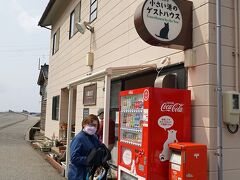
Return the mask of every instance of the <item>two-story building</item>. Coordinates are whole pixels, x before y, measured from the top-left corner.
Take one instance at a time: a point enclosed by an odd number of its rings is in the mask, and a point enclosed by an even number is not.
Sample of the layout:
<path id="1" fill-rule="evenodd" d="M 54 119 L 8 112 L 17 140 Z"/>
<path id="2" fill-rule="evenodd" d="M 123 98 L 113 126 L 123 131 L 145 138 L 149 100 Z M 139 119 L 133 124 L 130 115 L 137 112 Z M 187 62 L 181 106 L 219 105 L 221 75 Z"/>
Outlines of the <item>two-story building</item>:
<path id="1" fill-rule="evenodd" d="M 216 152 L 219 145 L 217 139 L 219 140 L 217 124 L 218 117 L 217 88 L 217 40 L 216 35 L 217 31 L 216 8 L 216 1 L 210 0 L 192 0 L 193 4 L 192 14 L 193 18 L 192 25 L 192 46 L 191 57 L 186 51 L 149 45 L 140 38 L 134 26 L 134 15 L 135 11 L 142 0 L 80 0 L 60 1 L 50 0 L 39 22 L 40 26 L 51 29 L 51 52 L 49 60 L 48 88 L 45 135 L 50 138 L 54 135 L 60 139 L 66 137 L 59 127 L 61 123 L 68 123 L 68 130 L 72 131 L 71 124 L 75 124 L 75 134 L 81 130 L 81 123 L 84 116 L 91 113 L 96 114 L 99 107 L 104 107 L 111 110 L 105 112 L 106 127 L 108 123 L 108 112 L 112 119 L 116 119 L 115 115 L 118 110 L 118 95 L 120 91 L 143 87 L 153 87 L 160 82 L 160 87 L 165 75 L 174 75 L 175 88 L 191 90 L 192 114 L 192 141 L 194 142 L 206 144 L 208 149 L 208 175 L 210 180 L 215 180 L 218 176 L 218 157 Z M 222 41 L 221 46 L 222 60 L 221 68 L 222 72 L 222 91 L 238 91 L 239 85 L 239 65 L 238 61 L 239 51 L 239 11 L 240 3 L 236 0 L 222 0 L 221 7 L 221 25 Z M 221 130 L 223 154 L 221 158 L 223 163 L 223 175 L 224 179 L 238 180 L 240 176 L 240 136 L 239 132 L 232 134 L 228 131 L 224 123 Z M 78 28 L 84 28 L 83 26 L 77 27 L 76 22 L 90 22 L 85 24 L 88 30 L 79 32 Z M 108 131 L 105 127 L 105 143 Z M 116 145 L 113 152 L 117 149 Z"/>

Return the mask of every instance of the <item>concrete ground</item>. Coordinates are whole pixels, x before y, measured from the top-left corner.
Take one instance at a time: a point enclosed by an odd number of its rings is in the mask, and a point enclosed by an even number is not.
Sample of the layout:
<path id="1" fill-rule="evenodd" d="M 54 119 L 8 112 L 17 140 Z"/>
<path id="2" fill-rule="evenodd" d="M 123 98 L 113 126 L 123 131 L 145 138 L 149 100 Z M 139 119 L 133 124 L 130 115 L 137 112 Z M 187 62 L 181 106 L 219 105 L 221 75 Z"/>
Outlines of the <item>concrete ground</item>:
<path id="1" fill-rule="evenodd" d="M 44 160 L 42 156 L 30 146 L 29 142 L 25 141 L 25 135 L 29 128 L 33 126 L 37 122 L 37 118 L 31 117 L 27 118 L 27 116 L 21 114 L 11 113 L 0 113 L 0 180 L 67 180 L 59 174 L 48 162 Z"/>

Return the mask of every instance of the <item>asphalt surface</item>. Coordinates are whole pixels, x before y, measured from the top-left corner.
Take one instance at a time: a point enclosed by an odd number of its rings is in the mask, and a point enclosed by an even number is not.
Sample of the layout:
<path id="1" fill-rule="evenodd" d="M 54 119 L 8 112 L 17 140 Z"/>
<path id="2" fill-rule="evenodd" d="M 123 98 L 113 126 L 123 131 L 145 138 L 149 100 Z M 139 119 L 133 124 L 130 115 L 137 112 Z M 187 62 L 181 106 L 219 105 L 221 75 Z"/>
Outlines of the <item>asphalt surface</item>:
<path id="1" fill-rule="evenodd" d="M 0 113 L 0 180 L 67 180 L 61 176 L 40 154 L 40 153 L 33 149 L 30 145 L 30 143 L 25 140 L 25 135 L 29 128 L 33 126 L 37 122 L 37 118 L 24 116 L 26 115 L 11 113 Z"/>

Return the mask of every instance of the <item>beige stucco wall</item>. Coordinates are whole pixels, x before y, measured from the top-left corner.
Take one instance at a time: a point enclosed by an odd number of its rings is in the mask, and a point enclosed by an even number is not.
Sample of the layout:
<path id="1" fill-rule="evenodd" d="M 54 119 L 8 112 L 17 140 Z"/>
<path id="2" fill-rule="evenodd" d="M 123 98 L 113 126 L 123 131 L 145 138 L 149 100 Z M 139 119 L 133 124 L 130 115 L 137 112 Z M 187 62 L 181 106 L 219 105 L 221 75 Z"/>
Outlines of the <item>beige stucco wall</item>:
<path id="1" fill-rule="evenodd" d="M 197 66 L 188 70 L 188 81 L 189 89 L 191 89 L 193 94 L 192 100 L 193 108 L 192 106 L 193 134 L 193 141 L 206 144 L 208 147 L 209 175 L 209 179 L 213 180 L 217 179 L 217 157 L 213 154 L 216 152 L 217 142 L 217 117 L 216 84 L 216 76 L 217 72 L 216 61 L 216 26 L 215 21 L 216 15 L 214 0 L 211 1 L 200 7 L 196 10 L 199 14 L 195 23 L 199 22 L 200 29 L 203 28 L 198 33 L 197 41 L 195 45 L 201 44 L 206 47 L 206 52 L 203 54 L 197 54 Z M 234 50 L 234 20 L 233 16 L 234 12 L 233 0 L 227 1 L 222 1 L 222 46 L 222 71 L 223 75 L 222 77 L 223 91 L 230 90 L 235 90 L 235 62 L 232 53 Z M 233 135 L 228 132 L 225 125 L 223 125 L 223 165 L 224 171 L 223 175 L 225 179 L 237 180 L 240 176 L 240 162 L 237 154 L 240 152 L 239 145 L 239 132 Z M 207 30 L 206 34 L 202 33 Z"/>
<path id="2" fill-rule="evenodd" d="M 52 35 L 60 26 L 60 45 L 59 50 L 54 56 L 50 55 L 49 70 L 48 98 L 46 128 L 46 136 L 50 137 L 58 132 L 59 121 L 51 121 L 52 97 L 61 94 L 61 89 L 67 87 L 68 83 L 85 76 L 90 72 L 90 68 L 85 65 L 85 56 L 90 48 L 90 42 L 92 42 L 91 48 L 94 53 L 94 61 L 93 72 L 97 72 L 107 67 L 120 66 L 135 65 L 147 63 L 155 63 L 161 68 L 161 60 L 168 56 L 171 64 L 177 64 L 184 61 L 185 57 L 182 51 L 158 47 L 154 47 L 147 44 L 140 39 L 134 27 L 133 16 L 136 8 L 143 0 L 99 0 L 97 19 L 91 24 L 96 28 L 91 41 L 89 30 L 84 35 L 77 33 L 69 40 L 69 35 L 70 13 L 79 1 L 69 1 L 69 4 L 63 12 L 61 16 L 53 25 Z M 217 110 L 216 93 L 215 89 L 216 85 L 216 49 L 215 45 L 216 39 L 215 14 L 215 0 L 193 0 L 194 7 L 193 14 L 193 49 L 196 60 L 196 66 L 188 69 L 188 87 L 192 92 L 192 111 L 193 141 L 206 144 L 208 148 L 209 179 L 213 180 L 217 179 L 217 160 L 214 154 L 216 150 L 216 134 Z M 223 58 L 222 66 L 223 74 L 223 90 L 234 90 L 235 86 L 234 75 L 234 58 L 232 55 L 234 43 L 233 14 L 233 0 L 222 0 L 222 30 L 223 36 L 222 40 Z M 239 132 L 231 136 L 223 125 L 223 141 L 224 179 L 238 180 L 240 176 L 240 160 L 238 155 L 240 152 Z M 77 86 L 76 115 L 76 132 L 81 130 L 82 109 L 83 85 Z M 98 100 L 96 106 L 90 106 L 90 113 L 96 113 L 97 109 L 103 105 L 104 94 L 103 93 L 103 83 L 99 83 L 97 93 Z M 89 17 L 89 0 L 82 0 L 82 20 L 88 21 Z"/>

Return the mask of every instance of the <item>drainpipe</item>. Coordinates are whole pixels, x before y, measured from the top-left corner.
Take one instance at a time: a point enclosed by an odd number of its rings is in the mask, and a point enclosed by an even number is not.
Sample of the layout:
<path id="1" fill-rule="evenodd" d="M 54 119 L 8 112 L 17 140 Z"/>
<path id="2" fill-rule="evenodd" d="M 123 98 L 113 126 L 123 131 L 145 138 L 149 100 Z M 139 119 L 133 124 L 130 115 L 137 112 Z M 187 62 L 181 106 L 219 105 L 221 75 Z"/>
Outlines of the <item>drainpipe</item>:
<path id="1" fill-rule="evenodd" d="M 72 124 L 72 111 L 73 105 L 72 107 L 73 103 L 72 104 L 73 100 L 73 87 L 71 86 L 68 87 L 69 91 L 69 95 L 68 108 L 68 120 L 67 135 L 67 139 L 66 156 L 66 162 L 65 175 L 66 179 L 68 175 L 68 171 L 70 162 L 70 144 L 71 140 Z"/>
<path id="2" fill-rule="evenodd" d="M 235 53 L 234 51 L 235 59 L 235 76 L 236 92 L 240 91 L 239 90 L 239 72 L 238 74 L 239 67 L 238 69 L 239 65 L 239 33 L 238 29 L 239 27 L 238 20 L 239 22 L 238 13 L 239 5 L 238 0 L 234 0 L 234 18 L 235 40 Z"/>
<path id="3" fill-rule="evenodd" d="M 103 142 L 107 147 L 109 143 L 109 141 L 108 143 L 109 131 L 109 118 L 110 102 L 110 98 L 111 82 L 111 75 L 107 74 L 105 77 L 105 84 L 104 101 L 104 118 L 103 135 Z"/>
<path id="4" fill-rule="evenodd" d="M 217 56 L 216 54 L 217 60 L 217 104 L 217 152 L 218 170 L 218 180 L 223 180 L 223 171 L 222 152 L 222 76 L 221 63 L 222 59 L 221 54 L 221 0 L 216 0 L 216 36 Z"/>

